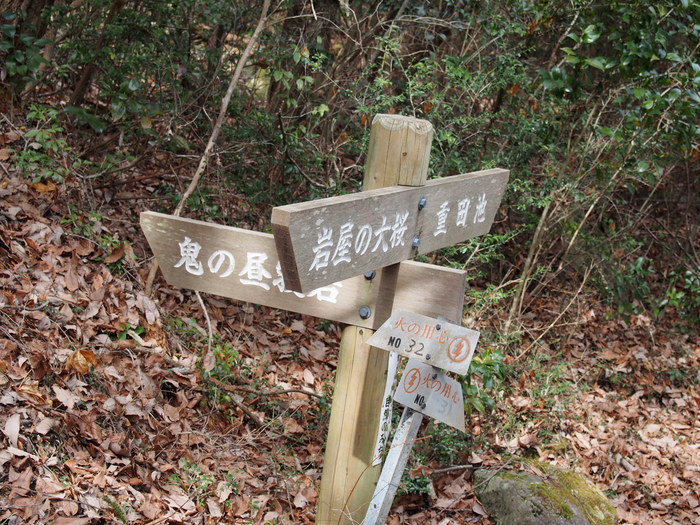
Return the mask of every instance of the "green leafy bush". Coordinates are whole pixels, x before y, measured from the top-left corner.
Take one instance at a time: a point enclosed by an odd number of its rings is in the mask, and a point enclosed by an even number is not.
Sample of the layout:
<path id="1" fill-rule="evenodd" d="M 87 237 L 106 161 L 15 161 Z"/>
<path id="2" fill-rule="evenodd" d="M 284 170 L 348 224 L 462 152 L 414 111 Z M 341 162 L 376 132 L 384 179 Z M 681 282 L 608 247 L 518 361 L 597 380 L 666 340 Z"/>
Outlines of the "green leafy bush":
<path id="1" fill-rule="evenodd" d="M 498 397 L 497 388 L 507 375 L 507 368 L 502 354 L 490 348 L 485 348 L 473 357 L 468 374 L 462 380 L 466 411 L 468 415 L 474 410 L 483 413 L 494 408 Z"/>
<path id="2" fill-rule="evenodd" d="M 60 110 L 54 107 L 39 105 L 32 105 L 26 115 L 26 119 L 32 127 L 23 134 L 24 144 L 21 149 L 13 148 L 8 151 L 13 155 L 13 159 L 23 176 L 30 179 L 34 182 L 49 181 L 60 183 L 70 174 L 70 162 L 69 158 L 71 149 L 65 138 L 64 128 L 60 121 Z"/>
<path id="3" fill-rule="evenodd" d="M 32 35 L 31 31 L 36 29 L 28 25 L 18 33 L 17 28 L 12 22 L 18 18 L 18 13 L 7 11 L 0 13 L 0 58 L 4 59 L 4 65 L 0 66 L 0 80 L 7 80 L 19 94 L 28 83 L 35 80 L 42 64 L 46 62 L 41 53 L 43 47 L 52 42 L 45 38 L 38 38 Z"/>

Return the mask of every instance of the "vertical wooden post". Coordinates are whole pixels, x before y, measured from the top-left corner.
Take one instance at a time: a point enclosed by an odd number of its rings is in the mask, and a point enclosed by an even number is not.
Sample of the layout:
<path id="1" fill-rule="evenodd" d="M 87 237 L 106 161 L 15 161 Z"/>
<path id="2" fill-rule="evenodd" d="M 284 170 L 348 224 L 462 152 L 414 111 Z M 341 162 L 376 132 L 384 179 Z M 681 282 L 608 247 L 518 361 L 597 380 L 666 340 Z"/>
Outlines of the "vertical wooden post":
<path id="1" fill-rule="evenodd" d="M 371 330 L 354 326 L 344 328 L 340 345 L 337 371 L 324 462 L 316 520 L 319 525 L 341 525 L 362 523 L 371 499 L 381 470 L 381 465 L 372 466 L 375 444 L 378 433 L 389 353 L 369 346 L 364 342 L 373 334 Z M 395 185 L 422 186 L 426 180 L 433 129 L 429 122 L 411 117 L 381 114 L 376 116 L 372 123 L 363 187 L 364 191 Z M 396 271 L 396 267 L 388 267 L 378 273 L 377 279 L 391 279 Z M 391 312 L 385 312 L 387 319 Z"/>

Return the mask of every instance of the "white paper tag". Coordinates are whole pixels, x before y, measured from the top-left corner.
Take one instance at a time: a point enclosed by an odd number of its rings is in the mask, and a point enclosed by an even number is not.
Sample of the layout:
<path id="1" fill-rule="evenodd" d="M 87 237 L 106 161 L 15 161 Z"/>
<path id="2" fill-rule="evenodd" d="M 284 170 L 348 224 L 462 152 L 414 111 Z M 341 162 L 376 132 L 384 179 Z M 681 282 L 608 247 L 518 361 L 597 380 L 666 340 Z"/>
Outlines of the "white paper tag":
<path id="1" fill-rule="evenodd" d="M 375 446 L 372 465 L 375 466 L 381 463 L 388 443 L 391 428 L 392 410 L 392 395 L 393 387 L 398 365 L 398 354 L 392 352 L 389 357 L 387 379 L 384 392 L 382 408 L 377 439 Z"/>

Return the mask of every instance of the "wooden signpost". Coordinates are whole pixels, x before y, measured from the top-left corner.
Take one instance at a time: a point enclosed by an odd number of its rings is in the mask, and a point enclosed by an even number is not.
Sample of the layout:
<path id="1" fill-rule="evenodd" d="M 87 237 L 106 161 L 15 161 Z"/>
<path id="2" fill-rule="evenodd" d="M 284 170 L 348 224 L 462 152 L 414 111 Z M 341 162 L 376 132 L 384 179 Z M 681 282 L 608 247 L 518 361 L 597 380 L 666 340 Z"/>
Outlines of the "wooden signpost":
<path id="1" fill-rule="evenodd" d="M 167 282 L 173 286 L 190 289 L 368 328 L 378 328 L 395 307 L 409 309 L 431 316 L 439 315 L 451 318 L 460 317 L 465 288 L 465 272 L 406 260 L 398 266 L 396 279 L 359 276 L 324 286 L 305 294 L 286 289 L 272 235 L 153 212 L 143 212 L 140 219 L 142 228 Z M 419 284 L 430 278 L 434 285 L 427 290 Z"/>
<path id="2" fill-rule="evenodd" d="M 383 267 L 382 272 L 396 273 L 396 262 L 489 232 L 508 180 L 508 170 L 495 169 L 426 182 L 432 127 L 426 121 L 390 115 L 379 115 L 373 120 L 363 193 L 274 208 L 272 216 L 273 230 L 284 277 L 288 287 L 302 291 Z M 363 522 L 379 476 L 376 434 L 387 422 L 387 408 L 391 406 L 391 398 L 381 386 L 394 379 L 387 374 L 389 354 L 371 346 L 368 341 L 372 333 L 357 327 L 348 327 L 342 337 L 319 499 L 317 523 L 349 524 Z M 477 340 L 467 338 L 462 344 L 455 343 L 451 350 L 458 359 L 469 359 Z M 379 188 L 398 184 L 410 185 L 414 188 Z M 429 279 L 423 283 L 427 290 L 433 282 Z"/>
<path id="3" fill-rule="evenodd" d="M 463 430 L 464 422 L 461 386 L 432 365 L 465 374 L 478 339 L 478 333 L 434 318 L 461 319 L 465 288 L 465 272 L 405 260 L 487 232 L 495 218 L 508 177 L 507 170 L 495 169 L 425 182 L 433 130 L 428 121 L 393 115 L 377 115 L 372 124 L 362 193 L 275 208 L 272 217 L 274 236 L 245 230 L 151 212 L 141 213 L 141 225 L 167 281 L 173 285 L 347 323 L 341 338 L 316 521 L 319 525 L 362 523 L 370 504 L 375 517 L 379 499 L 375 493 L 388 425 L 393 373 L 388 377 L 389 355 L 395 364 L 399 352 L 412 358 L 393 399 Z M 414 437 L 422 415 L 407 408 L 402 419 L 401 435 Z M 400 478 L 399 463 L 392 461 L 386 479 Z M 394 493 L 385 490 L 382 505 L 387 513 Z"/>
<path id="4" fill-rule="evenodd" d="M 383 433 L 390 422 L 391 395 L 387 387 L 389 364 L 389 354 L 366 343 L 372 331 L 356 326 L 346 326 L 342 335 L 324 461 L 316 520 L 319 525 L 342 525 L 362 522 L 372 497 L 379 475 Z M 390 115 L 377 115 L 372 122 L 363 186 L 364 192 L 395 185 L 422 186 L 426 180 L 433 129 L 429 122 L 413 118 Z M 391 279 L 397 275 L 398 265 L 392 265 L 376 271 L 385 279 Z M 419 288 L 424 288 L 424 283 L 416 283 Z"/>
<path id="5" fill-rule="evenodd" d="M 488 232 L 498 209 L 508 178 L 508 171 L 499 168 L 428 181 L 424 186 L 413 188 L 393 187 L 273 208 L 272 217 L 273 231 L 285 281 L 290 289 L 302 292 L 336 281 L 354 276 L 448 246 Z"/>

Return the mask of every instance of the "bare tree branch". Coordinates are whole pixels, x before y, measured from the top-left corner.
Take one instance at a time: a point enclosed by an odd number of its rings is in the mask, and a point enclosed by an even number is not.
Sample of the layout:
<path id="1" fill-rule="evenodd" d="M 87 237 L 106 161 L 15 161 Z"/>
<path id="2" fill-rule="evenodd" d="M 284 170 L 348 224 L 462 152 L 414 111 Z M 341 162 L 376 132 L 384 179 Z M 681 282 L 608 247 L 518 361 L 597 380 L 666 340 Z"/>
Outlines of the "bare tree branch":
<path id="1" fill-rule="evenodd" d="M 255 46 L 260 35 L 266 24 L 271 0 L 265 0 L 262 8 L 262 12 L 254 32 L 238 62 L 230 81 L 226 93 L 222 99 L 219 114 L 194 176 L 172 215 L 179 216 L 184 208 L 187 200 L 194 192 L 208 164 L 213 149 L 219 137 L 228 106 L 234 90 L 240 79 L 243 69 Z M 145 286 L 145 292 L 147 296 L 151 295 L 152 287 L 158 268 L 157 261 L 153 261 Z"/>

